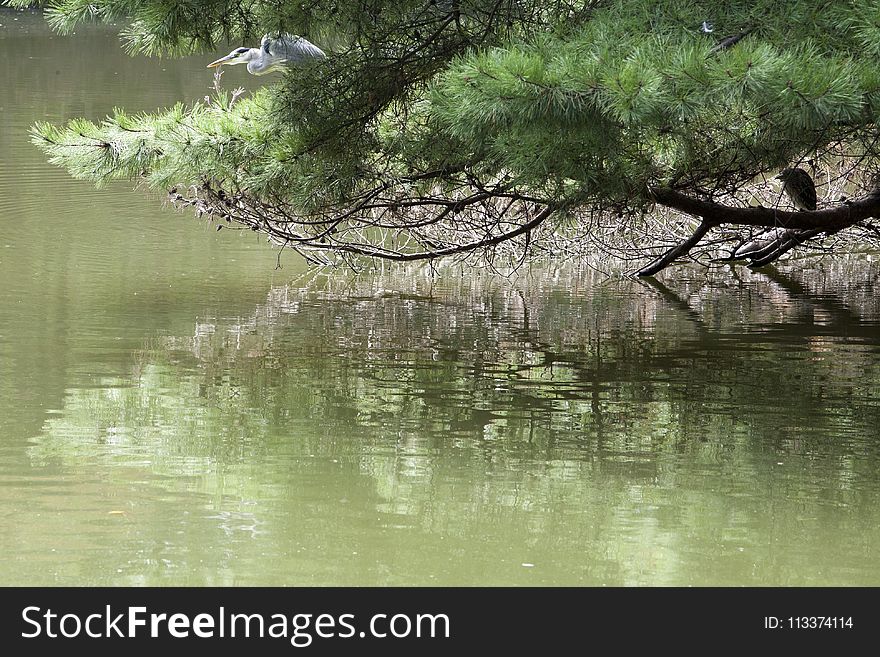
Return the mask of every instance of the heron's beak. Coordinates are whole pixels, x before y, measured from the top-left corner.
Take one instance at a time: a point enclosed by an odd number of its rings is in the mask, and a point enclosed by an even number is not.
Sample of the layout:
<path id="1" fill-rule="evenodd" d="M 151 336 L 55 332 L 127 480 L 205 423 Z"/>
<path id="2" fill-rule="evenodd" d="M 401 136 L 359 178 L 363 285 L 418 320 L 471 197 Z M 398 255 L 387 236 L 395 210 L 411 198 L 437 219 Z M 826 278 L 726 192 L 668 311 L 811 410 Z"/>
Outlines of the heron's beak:
<path id="1" fill-rule="evenodd" d="M 207 65 L 208 68 L 213 68 L 218 67 L 228 62 L 229 62 L 237 57 L 237 53 L 233 53 L 214 61 Z"/>

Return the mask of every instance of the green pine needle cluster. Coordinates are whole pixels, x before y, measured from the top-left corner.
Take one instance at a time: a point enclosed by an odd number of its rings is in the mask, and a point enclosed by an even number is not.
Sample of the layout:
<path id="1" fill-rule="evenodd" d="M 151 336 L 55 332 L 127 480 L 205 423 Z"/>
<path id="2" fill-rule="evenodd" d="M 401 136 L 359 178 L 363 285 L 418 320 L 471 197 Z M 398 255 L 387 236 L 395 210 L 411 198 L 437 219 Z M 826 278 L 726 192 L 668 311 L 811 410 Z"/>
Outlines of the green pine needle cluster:
<path id="1" fill-rule="evenodd" d="M 251 96 L 234 100 L 228 94 L 148 115 L 128 116 L 121 108 L 99 125 L 76 119 L 63 126 L 35 125 L 34 141 L 75 176 L 93 180 L 138 179 L 160 188 L 205 187 L 284 210 L 285 216 L 344 215 L 375 190 L 402 189 L 397 203 L 488 190 L 574 211 L 641 211 L 651 203 L 650 189 L 661 184 L 699 195 L 738 189 L 759 175 L 841 144 L 869 159 L 876 156 L 880 79 L 880 0 L 818 1 L 597 0 L 592 2 L 464 0 L 313 0 L 308 3 L 140 0 L 62 0 L 46 2 L 47 19 L 59 30 L 68 31 L 85 21 L 119 22 L 123 41 L 132 52 L 168 56 L 219 50 L 226 39 L 241 42 L 274 30 L 306 35 L 328 51 L 328 59 L 291 72 Z M 725 48 L 725 37 L 742 37 Z"/>

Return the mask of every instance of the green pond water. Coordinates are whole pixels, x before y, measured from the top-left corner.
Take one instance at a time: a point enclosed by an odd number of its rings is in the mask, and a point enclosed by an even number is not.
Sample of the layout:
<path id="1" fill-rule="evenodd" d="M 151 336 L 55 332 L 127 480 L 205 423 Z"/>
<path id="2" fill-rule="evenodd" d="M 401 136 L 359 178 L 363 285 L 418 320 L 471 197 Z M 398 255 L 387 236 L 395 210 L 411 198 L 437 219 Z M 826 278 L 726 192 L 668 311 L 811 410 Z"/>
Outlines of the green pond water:
<path id="1" fill-rule="evenodd" d="M 391 269 L 373 276 L 308 270 L 291 255 L 280 256 L 254 233 L 226 230 L 163 206 L 161 197 L 120 184 L 99 191 L 51 166 L 27 139 L 33 121 L 103 116 L 116 106 L 145 111 L 209 94 L 208 56 L 176 61 L 126 57 L 110 29 L 88 29 L 66 38 L 51 34 L 39 18 L 0 10 L 0 395 L 0 585 L 880 585 L 880 268 L 869 261 L 800 261 L 764 273 L 675 269 L 655 284 L 548 265 L 510 279 L 462 270 Z M 224 85 L 262 85 L 239 68 L 226 73 Z"/>

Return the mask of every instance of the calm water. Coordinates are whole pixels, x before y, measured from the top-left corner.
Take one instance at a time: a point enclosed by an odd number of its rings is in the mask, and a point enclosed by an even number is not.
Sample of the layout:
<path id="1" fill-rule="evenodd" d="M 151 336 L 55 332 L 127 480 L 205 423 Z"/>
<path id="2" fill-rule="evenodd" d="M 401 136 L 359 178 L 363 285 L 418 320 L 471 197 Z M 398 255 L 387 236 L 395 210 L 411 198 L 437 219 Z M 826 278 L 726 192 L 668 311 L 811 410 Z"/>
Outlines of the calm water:
<path id="1" fill-rule="evenodd" d="M 880 334 L 879 267 L 869 263 L 784 268 L 766 275 L 735 269 L 707 279 L 704 272 L 678 270 L 660 285 L 547 267 L 512 280 L 448 270 L 433 278 L 421 269 L 394 270 L 370 277 L 308 272 L 292 258 L 282 258 L 252 234 L 221 230 L 165 208 L 156 198 L 122 185 L 99 191 L 51 167 L 28 141 L 26 128 L 36 120 L 102 116 L 116 105 L 145 110 L 203 96 L 212 82 L 203 57 L 180 62 L 127 58 L 108 31 L 91 30 L 66 38 L 51 35 L 38 20 L 0 11 L 0 311 L 0 584 L 376 584 L 729 585 L 880 584 Z M 224 78 L 230 87 L 247 81 L 242 70 Z"/>

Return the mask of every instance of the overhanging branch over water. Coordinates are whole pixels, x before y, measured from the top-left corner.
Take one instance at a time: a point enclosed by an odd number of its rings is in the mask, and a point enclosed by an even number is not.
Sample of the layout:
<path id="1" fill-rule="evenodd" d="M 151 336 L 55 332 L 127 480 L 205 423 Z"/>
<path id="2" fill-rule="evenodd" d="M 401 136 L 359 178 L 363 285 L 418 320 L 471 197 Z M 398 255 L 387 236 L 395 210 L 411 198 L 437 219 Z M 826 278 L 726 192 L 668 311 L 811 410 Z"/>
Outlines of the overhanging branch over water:
<path id="1" fill-rule="evenodd" d="M 863 198 L 823 210 L 795 212 L 760 206 L 743 208 L 730 206 L 689 196 L 670 188 L 657 187 L 651 190 L 653 196 L 659 204 L 701 218 L 701 223 L 691 236 L 668 251 L 637 273 L 641 276 L 650 276 L 656 274 L 677 259 L 684 256 L 706 236 L 713 228 L 727 224 L 731 225 L 786 229 L 773 237 L 760 257 L 753 259 L 753 266 L 762 266 L 768 264 L 799 244 L 822 233 L 831 234 L 867 219 L 880 216 L 880 193 L 873 193 Z"/>

